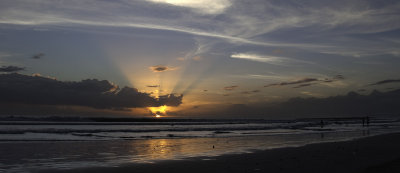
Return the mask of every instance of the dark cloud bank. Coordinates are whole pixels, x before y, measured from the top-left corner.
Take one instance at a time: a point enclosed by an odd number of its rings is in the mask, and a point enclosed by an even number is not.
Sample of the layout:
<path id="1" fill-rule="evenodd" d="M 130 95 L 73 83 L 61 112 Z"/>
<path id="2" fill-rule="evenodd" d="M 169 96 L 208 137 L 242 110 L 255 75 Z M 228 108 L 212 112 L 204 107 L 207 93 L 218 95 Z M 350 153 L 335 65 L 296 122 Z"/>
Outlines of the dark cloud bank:
<path id="1" fill-rule="evenodd" d="M 341 117 L 368 116 L 393 115 L 400 116 L 400 89 L 396 90 L 387 92 L 380 92 L 376 90 L 372 91 L 369 95 L 362 95 L 355 92 L 350 92 L 346 95 L 342 95 L 325 98 L 292 98 L 285 102 L 272 104 L 273 103 L 256 105 L 236 104 L 231 106 L 221 114 L 228 116 L 234 116 L 237 118 L 266 118 L 281 119 L 290 118 L 313 117 L 334 117 L 339 116 Z"/>
<path id="2" fill-rule="evenodd" d="M 78 82 L 66 82 L 38 76 L 31 76 L 14 73 L 10 74 L 0 74 L 0 102 L 7 104 L 13 103 L 20 104 L 56 105 L 61 105 L 84 106 L 95 108 L 110 109 L 117 109 L 141 107 L 159 106 L 163 105 L 174 106 L 179 106 L 182 102 L 183 95 L 178 96 L 172 95 L 159 96 L 161 97 L 157 99 L 146 93 L 139 92 L 137 89 L 128 87 L 120 88 L 105 80 L 89 79 Z"/>
<path id="3" fill-rule="evenodd" d="M 0 68 L 0 72 L 4 72 L 6 73 L 13 72 L 17 72 L 25 70 L 25 69 L 24 67 L 12 66 L 1 66 Z"/>

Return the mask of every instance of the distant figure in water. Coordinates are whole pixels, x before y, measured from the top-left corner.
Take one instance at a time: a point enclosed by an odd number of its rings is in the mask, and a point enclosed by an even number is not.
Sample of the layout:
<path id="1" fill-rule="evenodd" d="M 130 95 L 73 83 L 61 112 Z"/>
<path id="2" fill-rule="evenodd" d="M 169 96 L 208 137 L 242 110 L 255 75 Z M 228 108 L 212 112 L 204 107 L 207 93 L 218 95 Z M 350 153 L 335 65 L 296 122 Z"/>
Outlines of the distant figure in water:
<path id="1" fill-rule="evenodd" d="M 213 150 L 215 148 L 214 144 L 213 146 Z"/>
<path id="2" fill-rule="evenodd" d="M 364 128 L 365 125 L 365 119 L 367 118 L 363 117 L 362 120 L 362 124 Z"/>
<path id="3" fill-rule="evenodd" d="M 321 129 L 322 128 L 324 127 L 324 123 L 322 119 L 320 122 Z"/>
<path id="4" fill-rule="evenodd" d="M 370 120 L 368 115 L 366 118 L 367 127 L 368 125 L 369 127 Z"/>

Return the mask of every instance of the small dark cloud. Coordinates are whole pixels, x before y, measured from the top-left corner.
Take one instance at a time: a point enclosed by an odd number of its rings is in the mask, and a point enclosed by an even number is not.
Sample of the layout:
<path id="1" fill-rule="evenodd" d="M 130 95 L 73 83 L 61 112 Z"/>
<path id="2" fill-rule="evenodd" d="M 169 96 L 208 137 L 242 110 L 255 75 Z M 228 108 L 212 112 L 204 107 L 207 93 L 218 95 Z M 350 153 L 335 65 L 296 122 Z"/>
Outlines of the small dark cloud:
<path id="1" fill-rule="evenodd" d="M 284 82 L 280 83 L 281 86 L 290 85 L 299 84 L 312 82 L 317 81 L 319 80 L 315 78 L 305 78 L 303 79 L 291 82 Z"/>
<path id="2" fill-rule="evenodd" d="M 162 72 L 167 71 L 174 70 L 177 68 L 172 68 L 167 66 L 159 65 L 155 66 L 152 66 L 148 68 L 154 72 Z"/>
<path id="3" fill-rule="evenodd" d="M 203 90 L 203 92 L 207 92 L 209 90 Z"/>
<path id="4" fill-rule="evenodd" d="M 173 106 L 179 106 L 182 102 L 183 95 L 177 96 L 172 94 L 170 95 L 159 96 L 159 98 L 155 98 L 146 93 L 139 92 L 136 88 L 126 87 L 121 89 L 117 86 L 106 80 L 89 79 L 76 82 L 65 82 L 39 76 L 31 76 L 14 73 L 10 74 L 0 74 L 0 102 L 7 103 L 33 104 L 40 105 L 65 105 L 84 106 L 96 108 L 118 109 L 140 107 L 152 107 L 164 105 Z"/>
<path id="5" fill-rule="evenodd" d="M 266 87 L 279 86 L 279 84 L 277 83 L 273 83 L 275 84 L 270 84 L 263 86 Z"/>
<path id="6" fill-rule="evenodd" d="M 25 67 L 11 66 L 3 66 L 1 67 L 0 68 L 0 72 L 16 72 L 25 70 Z"/>
<path id="7" fill-rule="evenodd" d="M 335 81 L 332 79 L 323 79 L 322 82 L 326 83 L 330 83 Z"/>
<path id="8" fill-rule="evenodd" d="M 223 88 L 224 90 L 229 91 L 233 90 L 239 87 L 240 86 L 235 85 L 233 86 L 228 86 Z"/>
<path id="9" fill-rule="evenodd" d="M 251 94 L 260 92 L 260 90 L 253 90 L 251 91 L 244 91 L 240 93 L 242 94 Z"/>
<path id="10" fill-rule="evenodd" d="M 30 58 L 35 59 L 40 59 L 46 55 L 43 53 L 39 53 L 34 55 Z"/>
<path id="11" fill-rule="evenodd" d="M 299 80 L 286 82 L 274 83 L 266 85 L 263 87 L 281 86 L 294 85 L 298 85 L 292 88 L 298 88 L 305 87 L 320 83 L 328 83 L 333 82 L 344 79 L 345 78 L 341 75 L 337 75 L 333 77 L 329 79 L 329 78 L 322 79 L 314 78 L 304 78 Z"/>
<path id="12" fill-rule="evenodd" d="M 360 89 L 356 91 L 360 92 L 366 92 L 368 90 L 364 89 Z"/>
<path id="13" fill-rule="evenodd" d="M 303 79 L 298 80 L 289 82 L 283 82 L 277 83 L 266 85 L 263 87 L 279 86 L 294 85 L 299 84 L 312 82 L 317 81 L 319 80 L 315 78 L 305 78 Z"/>
<path id="14" fill-rule="evenodd" d="M 300 88 L 310 86 L 314 84 L 311 83 L 307 83 L 305 84 L 301 84 L 294 87 L 292 88 Z"/>
<path id="15" fill-rule="evenodd" d="M 340 80 L 341 80 L 345 79 L 343 75 L 337 75 L 333 77 L 333 79 Z"/>
<path id="16" fill-rule="evenodd" d="M 384 80 L 373 83 L 368 86 L 381 85 L 391 83 L 399 83 L 400 81 L 400 79 L 386 79 L 388 80 Z"/>
<path id="17" fill-rule="evenodd" d="M 154 88 L 160 87 L 160 85 L 148 85 L 145 87 Z"/>
<path id="18" fill-rule="evenodd" d="M 224 94 L 221 96 L 230 96 L 230 94 Z"/>

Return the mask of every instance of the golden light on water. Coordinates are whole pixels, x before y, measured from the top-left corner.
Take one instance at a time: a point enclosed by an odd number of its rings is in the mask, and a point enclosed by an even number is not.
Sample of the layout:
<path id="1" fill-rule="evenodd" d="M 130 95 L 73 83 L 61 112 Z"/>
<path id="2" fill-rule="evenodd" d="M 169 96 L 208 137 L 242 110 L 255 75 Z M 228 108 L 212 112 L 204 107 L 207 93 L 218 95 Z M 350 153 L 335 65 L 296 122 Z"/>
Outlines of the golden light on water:
<path id="1" fill-rule="evenodd" d="M 155 115 L 156 118 L 160 118 L 162 116 L 158 114 Z"/>

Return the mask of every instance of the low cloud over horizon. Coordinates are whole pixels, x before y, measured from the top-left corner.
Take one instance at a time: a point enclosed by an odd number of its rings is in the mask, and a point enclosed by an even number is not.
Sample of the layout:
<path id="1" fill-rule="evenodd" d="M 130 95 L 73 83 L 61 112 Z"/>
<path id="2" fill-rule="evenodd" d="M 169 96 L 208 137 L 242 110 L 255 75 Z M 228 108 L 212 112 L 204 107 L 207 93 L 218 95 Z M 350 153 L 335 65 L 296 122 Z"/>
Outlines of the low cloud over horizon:
<path id="1" fill-rule="evenodd" d="M 0 72 L 7 72 L 5 73 L 12 72 L 17 72 L 25 70 L 25 67 L 11 66 L 1 66 L 0 68 Z"/>
<path id="2" fill-rule="evenodd" d="M 66 105 L 85 106 L 94 108 L 109 109 L 134 108 L 147 107 L 155 107 L 164 105 L 171 106 L 179 106 L 182 102 L 183 95 L 178 96 L 172 95 L 165 95 L 155 98 L 146 93 L 139 92 L 136 88 L 126 87 L 120 88 L 117 86 L 106 80 L 88 79 L 77 82 L 68 82 L 37 76 L 22 75 L 22 74 L 13 73 L 11 74 L 0 74 L 0 102 L 5 103 L 9 103 L 55 105 Z"/>

